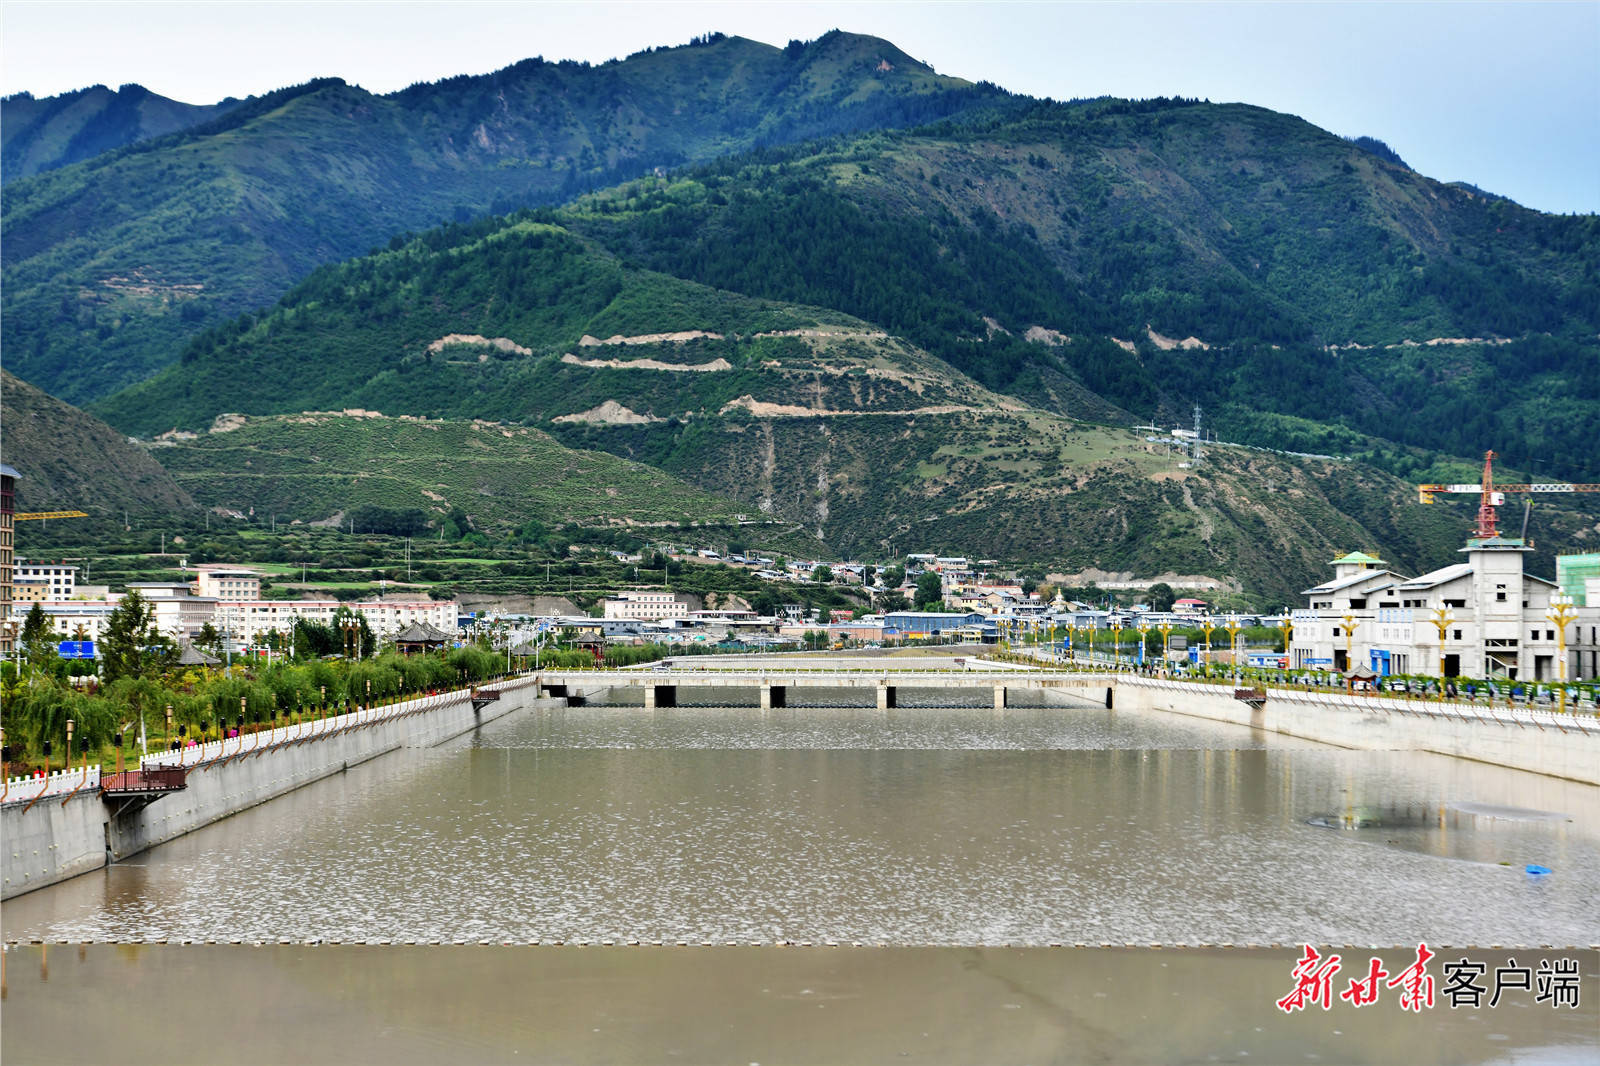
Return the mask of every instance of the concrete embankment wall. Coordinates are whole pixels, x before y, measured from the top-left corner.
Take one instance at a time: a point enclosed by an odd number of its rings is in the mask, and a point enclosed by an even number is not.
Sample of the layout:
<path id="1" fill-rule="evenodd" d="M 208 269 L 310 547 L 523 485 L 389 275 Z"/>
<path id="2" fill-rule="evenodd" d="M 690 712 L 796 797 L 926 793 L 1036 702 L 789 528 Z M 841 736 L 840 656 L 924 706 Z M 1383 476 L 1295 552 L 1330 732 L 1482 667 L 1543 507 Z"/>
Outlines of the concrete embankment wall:
<path id="1" fill-rule="evenodd" d="M 1425 713 L 1403 700 L 1329 697 L 1318 693 L 1273 689 L 1259 708 L 1234 698 L 1231 688 L 1131 677 L 1118 680 L 1113 701 L 1118 708 L 1164 711 L 1237 724 L 1353 749 L 1428 751 L 1600 786 L 1600 732 L 1500 718 L 1471 708 L 1456 716 L 1446 713 Z"/>
<path id="2" fill-rule="evenodd" d="M 371 724 L 357 724 L 354 713 L 322 724 L 329 731 L 300 741 L 290 739 L 252 750 L 246 737 L 242 754 L 232 754 L 238 741 L 227 741 L 217 759 L 217 745 L 210 745 L 189 758 L 186 788 L 141 806 L 131 804 L 119 812 L 117 803 L 103 799 L 98 791 L 86 789 L 69 798 L 48 796 L 31 805 L 17 801 L 0 808 L 0 899 L 5 899 L 88 872 L 399 748 L 436 745 L 514 711 L 540 704 L 530 678 L 499 684 L 503 697 L 476 712 L 466 691 L 399 703 L 372 713 Z M 276 732 L 293 736 L 293 728 Z"/>

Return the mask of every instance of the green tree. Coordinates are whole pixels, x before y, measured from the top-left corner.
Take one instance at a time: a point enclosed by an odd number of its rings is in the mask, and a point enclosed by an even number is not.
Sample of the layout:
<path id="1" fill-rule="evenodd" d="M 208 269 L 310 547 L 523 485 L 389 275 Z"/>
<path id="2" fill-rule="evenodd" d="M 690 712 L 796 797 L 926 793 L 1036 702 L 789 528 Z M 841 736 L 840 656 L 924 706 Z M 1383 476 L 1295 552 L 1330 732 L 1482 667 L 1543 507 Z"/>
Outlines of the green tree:
<path id="1" fill-rule="evenodd" d="M 40 603 L 36 601 L 27 614 L 21 636 L 23 652 L 30 666 L 36 670 L 47 668 L 56 657 L 56 642 L 50 628 L 49 620 Z"/>
<path id="2" fill-rule="evenodd" d="M 220 652 L 222 641 L 221 635 L 212 622 L 207 622 L 202 625 L 193 642 L 194 646 L 214 654 Z"/>
<path id="3" fill-rule="evenodd" d="M 817 583 L 827 584 L 833 580 L 833 576 L 831 568 L 825 565 L 819 565 L 813 569 L 812 580 Z"/>
<path id="4" fill-rule="evenodd" d="M 137 678 L 144 675 L 148 666 L 146 648 L 156 643 L 158 638 L 153 630 L 154 608 L 134 589 L 129 592 L 107 618 L 107 625 L 101 640 L 104 679 L 109 683 L 125 678 Z"/>
<path id="5" fill-rule="evenodd" d="M 1160 612 L 1166 612 L 1171 610 L 1176 598 L 1174 590 L 1165 581 L 1149 587 L 1147 598 L 1152 610 Z"/>
<path id="6" fill-rule="evenodd" d="M 904 567 L 899 565 L 886 568 L 881 574 L 884 586 L 889 589 L 897 589 L 904 583 L 906 574 Z"/>
<path id="7" fill-rule="evenodd" d="M 915 604 L 918 610 L 932 606 L 943 606 L 942 579 L 938 573 L 928 571 L 919 576 L 916 585 Z"/>

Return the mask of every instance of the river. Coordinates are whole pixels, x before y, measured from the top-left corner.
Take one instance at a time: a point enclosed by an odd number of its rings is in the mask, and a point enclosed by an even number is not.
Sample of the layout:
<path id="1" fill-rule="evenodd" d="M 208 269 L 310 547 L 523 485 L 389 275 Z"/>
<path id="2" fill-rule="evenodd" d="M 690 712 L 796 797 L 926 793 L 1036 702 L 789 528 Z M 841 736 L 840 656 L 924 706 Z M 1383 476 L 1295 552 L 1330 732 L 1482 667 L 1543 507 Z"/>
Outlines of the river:
<path id="1" fill-rule="evenodd" d="M 677 989 L 732 987 L 715 1017 L 732 1032 L 758 1008 L 763 981 L 777 1000 L 836 978 L 853 991 L 835 1012 L 905 1011 L 912 996 L 931 1009 L 965 983 L 1014 993 L 1033 1012 L 1104 969 L 1131 1002 L 1178 959 L 1193 983 L 1158 984 L 1200 1023 L 1219 974 L 1242 1018 L 1274 1016 L 1300 943 L 1411 949 L 1418 943 L 1536 948 L 1593 944 L 1600 869 L 1600 789 L 1420 752 L 1354 752 L 1181 716 L 1084 706 L 1065 707 L 792 707 L 768 711 L 694 705 L 651 711 L 629 704 L 524 710 L 440 748 L 399 751 L 98 872 L 6 902 L 5 941 L 233 942 L 298 945 L 266 948 L 92 947 L 88 972 L 156 972 L 223 987 L 258 969 L 266 986 L 312 990 L 358 968 L 347 944 L 543 945 L 464 956 L 449 948 L 382 948 L 393 994 L 418 998 L 440 972 L 461 972 L 454 988 L 498 996 L 498 968 L 523 966 L 529 985 L 575 999 L 559 1029 L 661 975 Z M 1477 1023 L 1438 1008 L 1426 1026 L 1448 1025 L 1455 1061 L 1558 1061 L 1568 1046 L 1589 1050 L 1596 1016 L 1593 952 L 1565 951 L 1584 960 L 1587 1000 L 1579 1012 L 1501 1006 Z M 995 1058 L 1022 1061 L 1093 1014 L 1130 1056 L 1162 1062 L 1161 1041 L 1136 1033 L 1138 1011 L 1087 1002 L 1028 1029 L 997 1004 Z M 1257 1055 L 1339 1030 L 1377 1041 L 1379 1012 L 1335 1008 L 1320 1027 L 1267 1025 Z M 35 987 L 35 947 L 11 948 L 6 1048 L 16 1028 L 18 989 Z M 627 1038 L 738 1058 L 747 1047 L 650 1032 L 634 1017 Z M 50 948 L 59 992 L 78 948 Z M 637 1002 L 669 1016 L 672 993 L 658 989 Z M 1263 951 L 1172 951 L 1173 945 L 1260 946 Z M 1248 1026 L 1216 1047 L 1249 1051 Z M 557 975 L 593 971 L 571 988 Z"/>

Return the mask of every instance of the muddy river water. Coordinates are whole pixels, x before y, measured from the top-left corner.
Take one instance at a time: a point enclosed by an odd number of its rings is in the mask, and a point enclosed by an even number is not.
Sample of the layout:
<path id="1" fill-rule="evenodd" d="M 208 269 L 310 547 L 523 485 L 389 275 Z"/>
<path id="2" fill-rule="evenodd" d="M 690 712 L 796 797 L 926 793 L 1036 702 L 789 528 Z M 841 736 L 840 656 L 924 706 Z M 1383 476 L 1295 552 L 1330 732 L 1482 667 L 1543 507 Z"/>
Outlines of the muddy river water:
<path id="1" fill-rule="evenodd" d="M 597 705 L 521 711 L 443 747 L 394 753 L 96 873 L 6 902 L 5 1060 L 26 1061 L 84 1002 L 100 1003 L 121 1050 L 138 1011 L 160 1012 L 164 989 L 190 1008 L 215 996 L 229 1011 L 184 1010 L 193 1024 L 234 1033 L 204 1061 L 274 1061 L 272 1037 L 311 1040 L 312 1060 L 438 1061 L 446 1048 L 471 1060 L 922 1061 L 1275 1061 L 1587 1061 L 1597 1048 L 1596 905 L 1600 887 L 1600 789 L 1423 753 L 1349 751 L 1180 716 L 1076 707 L 742 708 Z M 1289 991 L 1300 944 L 1334 945 L 1346 959 L 1338 990 L 1375 954 L 1402 970 L 1419 942 L 1496 966 L 1571 958 L 1583 968 L 1579 1009 L 1554 1008 L 1518 991 L 1493 1008 L 1402 1012 L 1393 1002 L 1283 1014 L 1272 1002 Z"/>

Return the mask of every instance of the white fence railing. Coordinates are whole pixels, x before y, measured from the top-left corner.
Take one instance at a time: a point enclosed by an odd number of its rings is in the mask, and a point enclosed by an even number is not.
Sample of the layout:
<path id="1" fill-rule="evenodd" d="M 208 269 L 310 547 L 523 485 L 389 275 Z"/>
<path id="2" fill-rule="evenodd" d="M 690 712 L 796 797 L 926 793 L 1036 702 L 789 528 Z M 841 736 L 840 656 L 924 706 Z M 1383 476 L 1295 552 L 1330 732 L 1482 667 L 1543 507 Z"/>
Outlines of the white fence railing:
<path id="1" fill-rule="evenodd" d="M 42 773 L 32 776 L 13 776 L 5 778 L 3 803 L 30 802 L 37 798 L 65 795 L 81 790 L 95 790 L 99 788 L 101 772 L 99 765 L 91 765 L 86 768 L 82 766 L 70 769 L 54 771 L 47 775 Z"/>
<path id="2" fill-rule="evenodd" d="M 1308 707 L 1345 709 L 1523 728 L 1554 729 L 1558 731 L 1600 734 L 1600 719 L 1591 713 L 1568 713 L 1520 707 L 1501 707 L 1458 701 L 1430 701 L 1369 695 L 1346 694 L 1323 690 L 1305 691 L 1282 687 L 1262 686 L 1268 700 L 1295 703 Z M 1133 676 L 1123 678 L 1122 683 L 1187 692 L 1206 691 L 1227 691 L 1223 686 L 1157 678 Z"/>

